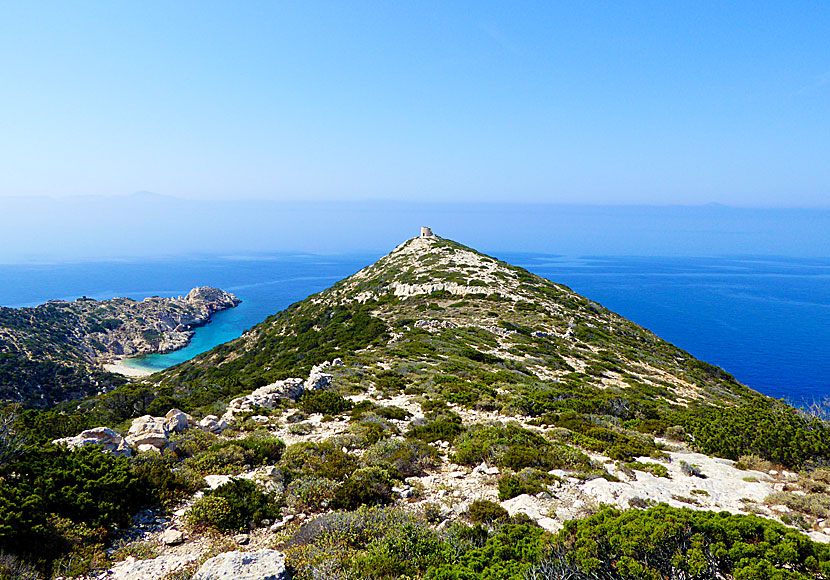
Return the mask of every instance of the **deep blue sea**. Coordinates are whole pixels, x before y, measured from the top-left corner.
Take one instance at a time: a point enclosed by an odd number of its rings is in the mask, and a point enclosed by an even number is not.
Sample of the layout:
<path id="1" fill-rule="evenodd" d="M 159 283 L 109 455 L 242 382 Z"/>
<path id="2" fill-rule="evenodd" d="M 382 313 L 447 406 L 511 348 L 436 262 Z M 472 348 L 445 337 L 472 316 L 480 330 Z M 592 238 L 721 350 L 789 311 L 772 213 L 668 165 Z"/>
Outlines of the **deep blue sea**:
<path id="1" fill-rule="evenodd" d="M 747 256 L 695 258 L 681 257 L 568 257 L 556 255 L 490 252 L 500 258 L 567 286 L 649 329 L 697 357 L 722 367 L 743 383 L 766 394 L 801 404 L 830 397 L 830 258 L 796 258 Z M 198 257 L 137 261 L 82 262 L 53 265 L 0 265 L 0 306 L 34 306 L 52 298 L 73 299 L 84 296 L 100 299 L 122 296 L 134 298 L 184 295 L 194 286 L 209 285 L 233 292 L 244 302 L 237 308 L 217 314 L 209 325 L 199 329 L 188 348 L 166 355 L 154 355 L 132 363 L 146 368 L 161 369 L 183 361 L 218 344 L 234 338 L 269 315 L 310 294 L 322 290 L 379 258 L 380 254 L 323 256 L 277 254 L 273 255 Z"/>

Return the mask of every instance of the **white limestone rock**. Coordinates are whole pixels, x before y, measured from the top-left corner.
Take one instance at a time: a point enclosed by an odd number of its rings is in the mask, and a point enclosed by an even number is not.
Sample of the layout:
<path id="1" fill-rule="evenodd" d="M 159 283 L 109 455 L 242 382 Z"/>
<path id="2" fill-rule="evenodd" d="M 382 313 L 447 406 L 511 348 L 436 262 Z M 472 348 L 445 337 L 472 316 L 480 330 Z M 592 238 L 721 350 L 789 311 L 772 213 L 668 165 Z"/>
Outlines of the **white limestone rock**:
<path id="1" fill-rule="evenodd" d="M 257 408 L 265 408 L 270 409 L 276 407 L 282 399 L 288 399 L 297 400 L 301 396 L 304 389 L 304 381 L 299 378 L 290 378 L 277 381 L 254 390 L 251 394 L 236 398 L 230 401 L 227 414 L 233 415 L 238 412 L 250 412 Z"/>
<path id="2" fill-rule="evenodd" d="M 183 532 L 174 528 L 167 528 L 159 537 L 159 541 L 163 544 L 167 546 L 175 546 L 180 544 L 184 542 L 185 536 Z"/>
<path id="3" fill-rule="evenodd" d="M 229 426 L 226 420 L 220 418 L 214 415 L 208 415 L 201 420 L 198 425 L 203 430 L 216 434 L 220 434 L 228 428 Z"/>
<path id="4" fill-rule="evenodd" d="M 63 445 L 73 449 L 82 447 L 86 445 L 97 445 L 101 447 L 103 451 L 118 455 L 131 456 L 131 451 L 127 445 L 126 441 L 117 433 L 113 430 L 107 427 L 99 427 L 86 430 L 75 436 L 53 440 L 53 443 L 57 445 Z"/>
<path id="5" fill-rule="evenodd" d="M 503 501 L 500 505 L 507 511 L 511 517 L 518 513 L 522 513 L 526 515 L 536 522 L 539 526 L 548 531 L 557 532 L 563 526 L 553 518 L 549 517 L 547 509 L 543 505 L 541 500 L 527 494 L 522 494 L 511 499 Z"/>
<path id="6" fill-rule="evenodd" d="M 177 409 L 171 409 L 165 416 L 165 428 L 168 433 L 181 433 L 183 432 L 195 424 L 193 417 Z"/>
<path id="7" fill-rule="evenodd" d="M 167 446 L 168 442 L 168 438 L 167 431 L 165 427 L 165 419 L 160 417 L 154 417 L 150 415 L 145 415 L 133 420 L 127 435 L 125 438 L 128 444 L 135 447 L 150 446 L 161 449 Z"/>
<path id="8" fill-rule="evenodd" d="M 265 549 L 252 552 L 242 552 L 236 551 L 226 552 L 208 560 L 197 571 L 192 580 L 287 580 L 288 576 L 285 566 L 285 555 L 275 550 Z"/>

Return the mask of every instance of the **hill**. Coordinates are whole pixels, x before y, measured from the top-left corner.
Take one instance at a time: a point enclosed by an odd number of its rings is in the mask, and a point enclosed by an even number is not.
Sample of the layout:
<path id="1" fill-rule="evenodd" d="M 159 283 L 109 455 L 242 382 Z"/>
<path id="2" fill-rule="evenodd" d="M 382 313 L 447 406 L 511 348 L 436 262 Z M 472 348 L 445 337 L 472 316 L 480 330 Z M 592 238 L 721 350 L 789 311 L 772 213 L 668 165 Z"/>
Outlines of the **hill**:
<path id="1" fill-rule="evenodd" d="M 430 237 L 411 239 L 371 266 L 265 320 L 240 337 L 161 374 L 161 383 L 182 394 L 210 389 L 216 383 L 236 382 L 241 390 L 255 388 L 283 378 L 309 372 L 312 366 L 335 357 L 343 358 L 347 370 L 340 371 L 337 384 L 359 390 L 371 384 L 378 374 L 397 375 L 401 383 L 425 393 L 443 394 L 456 402 L 485 408 L 526 407 L 532 401 L 553 403 L 594 394 L 610 401 L 616 396 L 648 406 L 677 407 L 695 403 L 733 404 L 754 399 L 759 395 L 735 381 L 729 374 L 664 341 L 647 330 L 567 288 L 448 240 Z"/>
<path id="2" fill-rule="evenodd" d="M 185 577 L 222 559 L 244 558 L 273 570 L 273 577 L 314 578 L 524 579 L 651 578 L 830 578 L 830 500 L 830 430 L 826 422 L 756 393 L 728 375 L 568 288 L 445 239 L 429 236 L 409 240 L 373 265 L 261 322 L 237 339 L 168 370 L 54 412 L 29 410 L 18 417 L 15 428 L 39 444 L 4 464 L 2 444 L 0 458 L 0 548 L 52 570 L 72 554 L 78 570 L 109 568 L 108 577 L 123 579 Z M 120 455 L 99 454 L 93 444 Z"/>

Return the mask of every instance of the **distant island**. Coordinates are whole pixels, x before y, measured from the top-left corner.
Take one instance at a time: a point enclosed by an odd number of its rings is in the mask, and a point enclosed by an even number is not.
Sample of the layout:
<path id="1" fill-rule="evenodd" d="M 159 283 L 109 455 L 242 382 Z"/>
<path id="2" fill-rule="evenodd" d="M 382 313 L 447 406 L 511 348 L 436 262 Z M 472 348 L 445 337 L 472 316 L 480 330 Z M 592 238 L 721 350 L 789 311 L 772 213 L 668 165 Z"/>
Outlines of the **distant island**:
<path id="1" fill-rule="evenodd" d="M 237 306 L 241 301 L 232 294 L 212 287 L 196 287 L 183 297 L 169 298 L 149 297 L 139 301 L 128 298 L 116 298 L 101 301 L 83 297 L 74 301 L 52 300 L 33 308 L 0 308 L 0 400 L 20 402 L 28 406 L 45 406 L 65 400 L 95 394 L 125 382 L 110 372 L 120 370 L 117 364 L 120 358 L 171 352 L 184 347 L 190 342 L 194 329 L 209 322 L 214 313 Z"/>

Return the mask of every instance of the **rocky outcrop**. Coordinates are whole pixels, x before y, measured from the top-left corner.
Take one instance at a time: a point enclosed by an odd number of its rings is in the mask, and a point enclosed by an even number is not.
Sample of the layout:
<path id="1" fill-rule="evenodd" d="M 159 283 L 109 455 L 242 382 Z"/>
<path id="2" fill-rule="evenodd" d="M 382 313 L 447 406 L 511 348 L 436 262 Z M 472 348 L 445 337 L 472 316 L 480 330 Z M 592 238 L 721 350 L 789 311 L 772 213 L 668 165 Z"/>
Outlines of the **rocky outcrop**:
<path id="1" fill-rule="evenodd" d="M 326 371 L 343 364 L 341 359 L 337 358 L 332 361 L 326 361 L 320 364 L 313 366 L 307 379 L 293 378 L 283 379 L 257 389 L 250 394 L 231 400 L 223 419 L 230 421 L 236 413 L 250 412 L 258 408 L 272 409 L 278 406 L 281 400 L 288 399 L 295 401 L 299 399 L 305 389 L 314 390 L 330 387 L 333 380 L 333 375 Z"/>
<path id="2" fill-rule="evenodd" d="M 147 415 L 134 419 L 125 439 L 129 445 L 135 447 L 140 451 L 145 451 L 153 449 L 164 449 L 168 444 L 168 433 L 165 427 L 166 422 L 164 418 Z"/>
<path id="3" fill-rule="evenodd" d="M 225 419 L 221 419 L 214 415 L 208 415 L 201 420 L 198 425 L 201 430 L 219 435 L 229 427 L 228 423 Z"/>
<path id="4" fill-rule="evenodd" d="M 285 555 L 275 550 L 264 549 L 252 552 L 245 552 L 233 551 L 224 553 L 209 559 L 202 565 L 193 577 L 193 580 L 287 580 L 288 576 L 285 565 Z"/>
<path id="5" fill-rule="evenodd" d="M 216 288 L 200 287 L 192 290 L 184 297 L 172 298 L 150 297 L 140 301 L 122 297 L 101 301 L 85 298 L 73 301 L 53 300 L 37 307 L 16 309 L 2 308 L 4 322 L 0 326 L 0 352 L 22 352 L 31 344 L 37 345 L 37 355 L 51 359 L 69 362 L 101 363 L 115 356 L 131 356 L 171 351 L 183 347 L 189 342 L 193 329 L 206 324 L 214 313 L 234 307 L 241 302 L 236 296 Z M 50 335 L 50 328 L 58 327 L 68 329 L 58 337 Z"/>
<path id="6" fill-rule="evenodd" d="M 73 437 L 62 438 L 54 440 L 53 443 L 59 445 L 63 445 L 73 449 L 82 447 L 88 445 L 97 445 L 101 447 L 103 451 L 118 455 L 131 456 L 131 451 L 126 441 L 117 433 L 113 430 L 107 427 L 96 427 L 98 428 L 88 429 Z"/>
<path id="7" fill-rule="evenodd" d="M 196 426 L 195 420 L 189 415 L 177 409 L 172 409 L 163 417 L 155 417 L 148 414 L 133 420 L 126 436 L 123 437 L 113 430 L 107 427 L 102 427 L 86 430 L 76 436 L 53 440 L 53 444 L 64 445 L 74 449 L 87 445 L 99 445 L 103 451 L 119 455 L 131 456 L 131 447 L 140 452 L 144 451 L 161 450 L 170 447 L 169 435 L 183 432 L 187 429 Z M 210 428 L 202 428 L 215 433 L 221 433 L 228 425 L 214 416 L 209 416 L 201 421 Z"/>
<path id="8" fill-rule="evenodd" d="M 277 407 L 280 400 L 285 399 L 297 400 L 301 396 L 304 389 L 304 381 L 299 378 L 289 378 L 266 385 L 255 390 L 250 394 L 231 400 L 228 406 L 228 410 L 231 414 L 239 412 L 248 412 L 258 408 L 264 408 L 269 409 Z"/>

